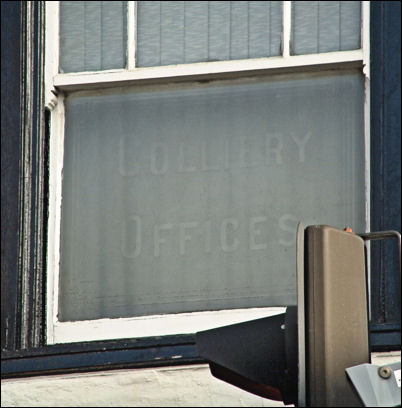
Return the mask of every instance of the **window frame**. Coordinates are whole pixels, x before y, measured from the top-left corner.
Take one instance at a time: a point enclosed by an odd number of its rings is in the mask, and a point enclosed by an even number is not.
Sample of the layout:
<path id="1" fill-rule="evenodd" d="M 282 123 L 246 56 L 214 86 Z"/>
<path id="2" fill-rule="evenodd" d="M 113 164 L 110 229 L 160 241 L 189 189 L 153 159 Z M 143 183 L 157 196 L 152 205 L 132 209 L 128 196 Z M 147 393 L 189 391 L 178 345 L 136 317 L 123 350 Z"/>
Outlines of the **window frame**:
<path id="1" fill-rule="evenodd" d="M 103 340 L 130 337 L 136 338 L 154 336 L 187 334 L 206 329 L 258 318 L 283 312 L 283 307 L 269 307 L 155 315 L 126 318 L 89 320 L 70 322 L 59 322 L 57 318 L 59 280 L 61 205 L 65 115 L 63 102 L 65 93 L 80 90 L 89 90 L 126 85 L 159 84 L 166 82 L 184 82 L 202 79 L 229 79 L 241 76 L 247 77 L 258 75 L 292 72 L 307 72 L 317 70 L 339 69 L 343 70 L 352 67 L 361 67 L 365 80 L 364 133 L 365 157 L 365 228 L 369 231 L 370 219 L 369 199 L 370 195 L 370 155 L 369 128 L 370 121 L 369 100 L 369 69 L 370 63 L 369 50 L 369 1 L 361 2 L 361 49 L 355 50 L 293 56 L 290 53 L 291 29 L 291 1 L 283 1 L 283 36 L 282 56 L 252 59 L 194 63 L 152 67 L 137 68 L 135 62 L 135 44 L 129 39 L 127 43 L 127 65 L 125 69 L 71 73 L 58 73 L 59 47 L 56 41 L 59 37 L 59 2 L 46 2 L 46 37 L 49 47 L 45 64 L 46 77 L 45 94 L 51 99 L 46 101 L 47 108 L 51 109 L 51 135 L 50 139 L 48 251 L 47 276 L 47 344 Z M 127 27 L 129 34 L 135 33 L 136 3 L 128 1 Z"/>

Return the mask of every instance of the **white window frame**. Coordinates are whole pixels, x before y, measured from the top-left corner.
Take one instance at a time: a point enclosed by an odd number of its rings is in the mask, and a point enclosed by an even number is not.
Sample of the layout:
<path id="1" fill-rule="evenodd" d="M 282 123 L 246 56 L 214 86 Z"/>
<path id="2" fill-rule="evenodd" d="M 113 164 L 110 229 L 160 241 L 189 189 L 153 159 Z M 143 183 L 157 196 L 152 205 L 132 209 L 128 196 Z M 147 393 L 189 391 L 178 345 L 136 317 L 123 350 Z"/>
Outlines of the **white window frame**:
<path id="1" fill-rule="evenodd" d="M 47 272 L 47 344 L 138 337 L 191 333 L 211 328 L 284 312 L 284 307 L 269 307 L 143 316 L 132 318 L 102 319 L 73 322 L 59 322 L 57 318 L 58 310 L 58 292 L 59 278 L 61 204 L 64 139 L 64 93 L 71 91 L 116 86 L 173 81 L 212 77 L 229 78 L 236 74 L 248 75 L 281 72 L 297 69 L 304 72 L 312 70 L 356 66 L 362 67 L 365 80 L 364 131 L 365 137 L 365 200 L 366 232 L 370 227 L 370 32 L 370 1 L 362 1 L 361 48 L 356 50 L 294 56 L 290 55 L 291 23 L 291 1 L 283 1 L 283 9 L 282 56 L 275 57 L 173 65 L 142 68 L 136 67 L 135 55 L 136 51 L 136 2 L 128 1 L 127 28 L 128 32 L 127 51 L 127 68 L 92 72 L 58 73 L 59 49 L 59 1 L 47 1 L 46 6 L 45 100 L 46 107 L 51 111 L 51 126 L 49 170 L 49 206 Z"/>

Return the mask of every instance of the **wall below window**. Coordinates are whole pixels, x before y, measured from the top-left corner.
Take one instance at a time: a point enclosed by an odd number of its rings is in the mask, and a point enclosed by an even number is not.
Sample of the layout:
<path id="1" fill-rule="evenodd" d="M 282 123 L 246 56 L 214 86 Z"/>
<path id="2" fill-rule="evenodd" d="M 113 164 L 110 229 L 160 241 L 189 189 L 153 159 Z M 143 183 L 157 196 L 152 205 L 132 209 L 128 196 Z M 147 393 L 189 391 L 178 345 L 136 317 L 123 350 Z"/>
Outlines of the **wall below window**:
<path id="1" fill-rule="evenodd" d="M 63 375 L 2 380 L 1 385 L 1 396 L 2 406 L 149 406 L 173 406 L 177 407 L 192 406 L 259 406 L 263 407 L 276 406 L 284 406 L 282 403 L 261 398 L 218 380 L 211 375 L 207 365 L 194 365 L 188 366 L 111 371 L 94 373 Z M 376 353 L 372 355 L 372 363 L 379 365 L 385 364 L 400 360 L 400 352 Z"/>
<path id="2" fill-rule="evenodd" d="M 30 378 L 14 380 L 3 380 L 1 386 L 1 394 L 2 406 L 134 406 L 173 406 L 177 407 L 194 406 L 284 406 L 281 403 L 264 399 L 236 388 L 213 377 L 210 373 L 208 365 L 189 366 L 113 371 L 107 371 L 96 373 L 80 374 Z"/>

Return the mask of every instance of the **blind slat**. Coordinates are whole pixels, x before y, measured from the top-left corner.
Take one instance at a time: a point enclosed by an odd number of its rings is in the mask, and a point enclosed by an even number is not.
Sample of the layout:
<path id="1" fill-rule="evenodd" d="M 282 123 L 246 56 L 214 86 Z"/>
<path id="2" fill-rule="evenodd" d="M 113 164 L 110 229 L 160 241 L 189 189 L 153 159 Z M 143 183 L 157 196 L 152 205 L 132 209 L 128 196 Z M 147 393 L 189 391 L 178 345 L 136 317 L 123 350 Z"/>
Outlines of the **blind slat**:
<path id="1" fill-rule="evenodd" d="M 183 2 L 177 1 L 169 1 L 165 2 L 161 1 L 161 16 L 160 37 L 161 45 L 160 49 L 161 55 L 161 65 L 165 65 L 176 64 L 182 61 L 183 57 L 183 46 L 184 16 L 183 12 L 184 10 L 184 6 Z M 159 31 L 159 27 L 155 24 L 155 29 Z"/>
<path id="2" fill-rule="evenodd" d="M 120 68 L 124 68 L 126 61 L 126 41 L 127 23 L 126 15 L 127 8 L 126 1 L 61 1 L 60 6 L 60 72 L 76 72 Z"/>
<path id="3" fill-rule="evenodd" d="M 265 2 L 253 1 L 249 1 L 249 57 L 251 58 L 264 57 L 270 54 L 269 46 L 270 44 L 270 30 L 269 11 L 270 5 Z"/>
<path id="4" fill-rule="evenodd" d="M 234 2 L 231 2 L 231 12 L 230 16 L 231 26 L 231 32 L 230 55 L 231 59 L 243 59 L 248 58 L 248 2 L 244 1 L 238 1 Z"/>
<path id="5" fill-rule="evenodd" d="M 140 61 L 142 60 L 147 62 L 143 66 L 155 66 L 161 64 L 160 58 L 161 54 L 161 45 L 160 38 L 161 30 L 156 28 L 161 26 L 161 1 L 142 1 L 138 3 L 137 7 L 139 18 L 137 18 L 137 60 Z"/>
<path id="6" fill-rule="evenodd" d="M 86 70 L 95 70 L 102 66 L 102 39 L 101 35 L 102 13 L 102 9 L 94 2 L 85 2 L 85 23 L 83 28 L 84 30 L 84 44 L 90 44 L 90 46 L 85 48 L 84 61 L 84 66 Z"/>
<path id="7" fill-rule="evenodd" d="M 184 40 L 185 48 L 185 56 L 184 61 L 189 63 L 208 60 L 208 2 L 194 2 L 194 4 L 186 4 L 185 9 L 185 42 Z"/>
<path id="8" fill-rule="evenodd" d="M 209 45 L 209 60 L 213 61 L 216 60 L 230 60 L 230 54 L 230 2 L 224 1 L 217 1 L 209 3 L 209 39 L 208 37 Z"/>
<path id="9" fill-rule="evenodd" d="M 318 52 L 328 52 L 340 50 L 340 2 L 336 1 L 333 1 L 323 7 L 319 3 L 318 16 L 319 16 L 318 23 Z"/>
<path id="10" fill-rule="evenodd" d="M 340 50 L 346 50 L 360 48 L 360 35 L 361 7 L 360 2 L 352 1 L 341 1 L 340 9 L 341 19 L 341 41 Z"/>
<path id="11" fill-rule="evenodd" d="M 292 53 L 296 55 L 327 52 L 351 50 L 360 48 L 361 6 L 361 2 L 357 1 L 298 1 L 292 3 Z"/>

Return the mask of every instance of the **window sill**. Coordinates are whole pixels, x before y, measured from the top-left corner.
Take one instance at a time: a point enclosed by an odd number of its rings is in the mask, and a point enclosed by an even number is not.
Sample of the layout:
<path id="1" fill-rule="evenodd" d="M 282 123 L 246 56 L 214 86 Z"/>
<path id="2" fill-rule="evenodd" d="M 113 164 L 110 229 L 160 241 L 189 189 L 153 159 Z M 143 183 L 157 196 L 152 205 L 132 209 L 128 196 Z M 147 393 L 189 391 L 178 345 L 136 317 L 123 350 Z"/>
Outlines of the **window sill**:
<path id="1" fill-rule="evenodd" d="M 135 339 L 89 342 L 47 346 L 33 349 L 14 352 L 2 352 L 1 373 L 1 378 L 9 378 L 80 372 L 84 372 L 114 369 L 122 369 L 170 365 L 197 364 L 205 362 L 198 355 L 194 335 L 181 335 L 179 336 L 169 336 Z"/>

